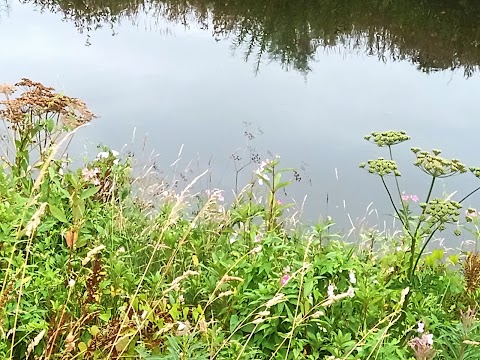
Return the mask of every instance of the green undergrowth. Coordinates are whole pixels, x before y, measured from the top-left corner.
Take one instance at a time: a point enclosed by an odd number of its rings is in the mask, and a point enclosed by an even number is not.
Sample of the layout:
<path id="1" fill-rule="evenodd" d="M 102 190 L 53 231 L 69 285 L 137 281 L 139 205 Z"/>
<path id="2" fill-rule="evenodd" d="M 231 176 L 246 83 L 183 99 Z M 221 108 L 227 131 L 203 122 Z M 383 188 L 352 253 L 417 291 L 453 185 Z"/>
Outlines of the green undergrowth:
<path id="1" fill-rule="evenodd" d="M 457 206 L 438 207 L 439 200 L 432 199 L 415 209 L 416 198 L 398 192 L 400 199 L 391 201 L 404 229 L 399 235 L 372 234 L 365 243 L 350 244 L 331 230 L 331 220 L 308 227 L 298 222 L 291 204 L 283 204 L 277 196 L 293 177 L 292 169 L 282 169 L 279 158 L 260 163 L 251 180 L 229 205 L 224 203 L 222 190 L 193 191 L 200 176 L 180 192 L 163 184 L 150 185 L 148 198 L 142 195 L 142 179 L 132 177 L 132 160 L 106 148 L 80 169 L 71 168 L 68 159 L 59 156 L 75 130 L 94 117 L 79 100 L 60 95 L 40 84 L 24 80 L 15 86 L 0 88 L 6 96 L 1 115 L 9 135 L 5 142 L 0 179 L 0 359 L 421 359 L 480 359 L 480 335 L 476 314 L 480 281 L 480 259 L 477 252 L 447 254 L 443 248 L 424 249 L 441 225 L 454 223 L 476 233 L 477 211 L 469 209 L 464 225 L 459 223 Z M 391 172 L 400 176 L 392 160 L 369 162 L 369 168 L 383 179 Z M 392 131 L 388 136 L 372 136 L 391 145 L 406 137 Z M 457 162 L 439 162 L 451 170 L 464 172 Z"/>

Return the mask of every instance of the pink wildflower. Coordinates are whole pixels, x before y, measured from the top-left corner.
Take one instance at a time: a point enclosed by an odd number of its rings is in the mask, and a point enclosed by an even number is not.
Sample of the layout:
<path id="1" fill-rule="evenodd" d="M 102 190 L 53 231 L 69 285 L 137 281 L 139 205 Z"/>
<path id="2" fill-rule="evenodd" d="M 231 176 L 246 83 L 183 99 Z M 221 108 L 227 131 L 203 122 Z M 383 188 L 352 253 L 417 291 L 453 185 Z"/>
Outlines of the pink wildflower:
<path id="1" fill-rule="evenodd" d="M 411 201 L 415 202 L 415 203 L 419 201 L 419 199 L 417 195 L 407 195 L 404 193 L 402 193 L 402 197 L 401 195 L 402 201 L 407 202 L 411 200 Z"/>
<path id="2" fill-rule="evenodd" d="M 420 337 L 416 337 L 411 340 L 409 344 L 413 351 L 416 359 L 420 360 L 429 360 L 433 359 L 435 355 L 435 351 L 433 348 L 433 334 L 424 334 Z"/>
<path id="3" fill-rule="evenodd" d="M 289 274 L 286 274 L 281 278 L 280 282 L 280 286 L 282 287 L 286 285 L 290 279 L 290 275 Z"/>

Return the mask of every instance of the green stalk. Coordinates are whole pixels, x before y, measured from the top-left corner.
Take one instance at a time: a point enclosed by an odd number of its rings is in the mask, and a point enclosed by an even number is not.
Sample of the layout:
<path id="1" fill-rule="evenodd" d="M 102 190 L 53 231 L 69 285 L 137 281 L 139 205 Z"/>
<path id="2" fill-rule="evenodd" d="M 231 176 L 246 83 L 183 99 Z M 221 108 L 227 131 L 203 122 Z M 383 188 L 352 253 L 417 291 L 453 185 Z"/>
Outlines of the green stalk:
<path id="1" fill-rule="evenodd" d="M 440 225 L 438 225 L 435 230 L 432 231 L 432 232 L 425 242 L 417 256 L 415 263 L 412 269 L 412 273 L 414 273 L 420 259 L 426 247 L 431 240 L 438 229 Z"/>
<path id="2" fill-rule="evenodd" d="M 479 190 L 480 190 L 480 187 L 477 187 L 476 189 L 472 191 L 459 201 L 459 203 L 461 203 L 467 199 L 469 197 Z"/>
<path id="3" fill-rule="evenodd" d="M 395 182 L 398 195 L 402 205 L 403 214 L 406 214 L 406 208 L 405 204 L 402 200 L 402 197 L 400 188 L 398 180 L 398 176 L 394 173 Z M 403 224 L 407 231 L 408 232 L 410 233 L 410 224 L 408 223 L 408 219 L 406 218 L 404 223 Z M 393 162 L 393 156 L 391 146 L 388 146 L 390 158 Z"/>
<path id="4" fill-rule="evenodd" d="M 406 231 L 408 232 L 411 237 L 412 235 L 409 229 L 406 225 L 404 220 L 400 214 L 396 206 L 390 191 L 388 188 L 388 186 L 386 184 L 383 176 L 379 177 L 381 178 L 382 182 L 387 193 L 391 203 L 398 217 Z"/>
<path id="5" fill-rule="evenodd" d="M 414 259 L 416 246 L 416 243 L 418 232 L 422 223 L 421 217 L 425 214 L 426 208 L 427 207 L 424 207 L 420 216 L 414 233 L 412 237 L 411 249 L 410 250 L 411 255 L 410 258 L 409 275 L 409 279 L 410 283 L 412 283 L 413 275 Z M 428 204 L 429 201 L 431 196 L 436 178 L 437 177 L 433 176 L 427 196 L 425 203 Z"/>

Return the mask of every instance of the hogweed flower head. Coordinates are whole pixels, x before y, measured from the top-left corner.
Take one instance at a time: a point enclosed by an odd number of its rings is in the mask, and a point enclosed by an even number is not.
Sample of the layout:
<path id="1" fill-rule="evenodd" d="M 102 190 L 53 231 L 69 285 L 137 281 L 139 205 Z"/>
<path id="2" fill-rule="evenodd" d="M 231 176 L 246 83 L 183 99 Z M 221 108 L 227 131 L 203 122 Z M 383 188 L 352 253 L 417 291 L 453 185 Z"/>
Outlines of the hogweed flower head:
<path id="1" fill-rule="evenodd" d="M 432 150 L 432 152 L 424 151 L 417 148 L 411 148 L 412 152 L 416 155 L 416 160 L 414 164 L 416 166 L 426 173 L 434 177 L 441 178 L 449 177 L 458 174 L 467 172 L 466 166 L 457 159 L 451 159 L 453 160 L 446 159 L 440 156 L 441 152 L 440 150 Z"/>
<path id="2" fill-rule="evenodd" d="M 365 136 L 365 140 L 369 141 L 375 144 L 380 147 L 391 146 L 401 143 L 410 139 L 410 137 L 403 131 L 385 131 L 383 132 L 373 132 L 369 135 Z"/>
<path id="3" fill-rule="evenodd" d="M 377 174 L 382 177 L 387 175 L 392 174 L 396 176 L 401 176 L 400 172 L 398 171 L 398 167 L 395 161 L 391 160 L 387 160 L 381 157 L 375 160 L 370 160 L 366 163 L 361 163 L 359 168 L 365 168 L 369 173 L 373 174 Z"/>
<path id="4" fill-rule="evenodd" d="M 470 167 L 469 169 L 473 174 L 476 177 L 480 179 L 480 167 Z"/>
<path id="5" fill-rule="evenodd" d="M 440 199 L 436 199 L 432 199 L 428 204 L 424 203 L 420 204 L 421 207 L 425 209 L 424 212 L 428 217 L 426 220 L 429 225 L 439 224 L 439 230 L 441 231 L 445 229 L 445 223 L 454 223 L 458 221 L 458 217 L 460 214 L 459 210 L 462 206 L 461 204 L 455 201 L 451 200 Z"/>

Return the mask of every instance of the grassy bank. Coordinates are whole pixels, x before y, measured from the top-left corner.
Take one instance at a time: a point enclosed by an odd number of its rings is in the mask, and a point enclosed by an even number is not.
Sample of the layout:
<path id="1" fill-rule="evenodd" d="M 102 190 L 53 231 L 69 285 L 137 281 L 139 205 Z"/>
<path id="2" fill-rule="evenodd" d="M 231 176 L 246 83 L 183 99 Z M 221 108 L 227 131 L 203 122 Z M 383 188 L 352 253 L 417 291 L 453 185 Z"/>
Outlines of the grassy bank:
<path id="1" fill-rule="evenodd" d="M 461 201 L 430 198 L 437 179 L 468 171 L 460 161 L 441 158 L 439 151 L 425 152 L 415 148 L 416 165 L 433 179 L 426 199 L 401 192 L 398 169 L 393 159 L 392 146 L 409 139 L 403 132 L 373 133 L 366 139 L 385 148 L 388 159 L 371 160 L 361 166 L 380 178 L 403 230 L 392 237 L 382 233 L 365 234 L 365 242 L 350 245 L 330 231 L 331 221 L 310 226 L 300 224 L 291 205 L 281 203 L 276 196 L 295 177 L 292 169 L 283 169 L 278 158 L 260 161 L 256 172 L 231 204 L 224 204 L 222 190 L 193 191 L 202 173 L 180 192 L 160 182 L 147 186 L 144 177 L 132 177 L 132 160 L 106 148 L 80 169 L 71 168 L 63 153 L 75 131 L 94 118 L 82 101 L 58 94 L 40 84 L 25 80 L 15 86 L 0 85 L 5 98 L 1 112 L 5 131 L 0 179 L 0 265 L 1 269 L 0 316 L 0 358 L 5 359 L 427 359 L 480 359 L 480 336 L 476 314 L 480 282 L 480 257 L 477 251 L 447 254 L 443 248 L 428 248 L 439 232 L 471 231 L 476 240 L 478 219 L 475 209 L 461 210 Z M 471 172 L 479 176 L 479 170 L 472 167 Z"/>

